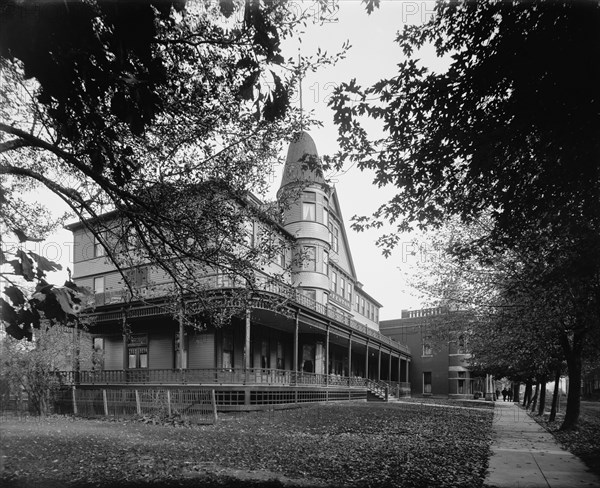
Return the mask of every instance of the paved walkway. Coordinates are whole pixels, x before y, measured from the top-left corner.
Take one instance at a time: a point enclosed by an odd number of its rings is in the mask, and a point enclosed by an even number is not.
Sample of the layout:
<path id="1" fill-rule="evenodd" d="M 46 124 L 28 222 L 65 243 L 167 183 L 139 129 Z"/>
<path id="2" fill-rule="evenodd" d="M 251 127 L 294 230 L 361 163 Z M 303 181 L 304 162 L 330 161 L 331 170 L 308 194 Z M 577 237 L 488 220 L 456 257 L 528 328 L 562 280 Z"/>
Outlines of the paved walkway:
<path id="1" fill-rule="evenodd" d="M 486 487 L 535 488 L 549 488 L 600 487 L 600 477 L 590 472 L 581 460 L 558 445 L 551 434 L 538 424 L 517 404 L 510 402 L 496 401 L 494 413 L 492 453 L 486 478 L 484 483 Z"/>

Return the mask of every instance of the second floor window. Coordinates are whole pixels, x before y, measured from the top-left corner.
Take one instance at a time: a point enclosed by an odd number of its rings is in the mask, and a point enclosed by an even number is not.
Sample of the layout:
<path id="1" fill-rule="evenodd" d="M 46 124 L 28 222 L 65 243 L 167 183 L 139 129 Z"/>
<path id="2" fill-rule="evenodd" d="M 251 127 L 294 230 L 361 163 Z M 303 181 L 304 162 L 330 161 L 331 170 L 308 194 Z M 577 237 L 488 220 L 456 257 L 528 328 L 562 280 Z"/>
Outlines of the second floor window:
<path id="1" fill-rule="evenodd" d="M 94 257 L 100 257 L 105 255 L 105 250 L 104 248 L 99 241 L 97 237 L 94 236 L 94 245 L 93 249 L 94 253 Z"/>
<path id="2" fill-rule="evenodd" d="M 316 221 L 316 204 L 311 202 L 303 202 L 303 220 L 308 221 Z"/>
<path id="3" fill-rule="evenodd" d="M 432 356 L 431 337 L 429 336 L 424 336 L 423 339 L 423 350 L 422 355 L 425 356 Z"/>
<path id="4" fill-rule="evenodd" d="M 345 298 L 345 287 L 346 283 L 344 278 L 342 277 L 340 280 L 340 295 L 343 297 L 341 298 Z"/>
<path id="5" fill-rule="evenodd" d="M 337 293 L 337 274 L 334 270 L 333 272 L 332 270 L 331 277 L 330 287 L 333 292 Z"/>
<path id="6" fill-rule="evenodd" d="M 95 277 L 94 280 L 94 293 L 103 293 L 105 290 L 105 278 L 103 277 Z"/>
<path id="7" fill-rule="evenodd" d="M 303 246 L 303 269 L 309 271 L 316 271 L 316 248 L 313 246 Z"/>
<path id="8" fill-rule="evenodd" d="M 327 275 L 328 275 L 329 271 L 328 266 L 329 257 L 329 253 L 326 251 L 324 251 L 323 254 L 323 273 Z"/>

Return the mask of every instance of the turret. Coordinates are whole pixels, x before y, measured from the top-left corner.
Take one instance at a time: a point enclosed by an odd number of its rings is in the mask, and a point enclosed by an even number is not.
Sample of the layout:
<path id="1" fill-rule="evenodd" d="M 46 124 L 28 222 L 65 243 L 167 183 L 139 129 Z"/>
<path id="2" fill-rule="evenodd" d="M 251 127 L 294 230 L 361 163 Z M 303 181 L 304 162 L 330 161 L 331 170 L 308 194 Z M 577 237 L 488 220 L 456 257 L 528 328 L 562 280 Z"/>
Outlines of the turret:
<path id="1" fill-rule="evenodd" d="M 301 289 L 305 295 L 315 299 L 317 303 L 327 305 L 329 290 L 329 254 L 330 250 L 329 229 L 329 201 L 331 189 L 325 182 L 321 165 L 315 143 L 308 133 L 302 131 L 289 147 L 281 184 L 277 196 L 284 208 L 284 228 L 297 238 L 297 246 L 294 253 L 296 257 L 292 274 L 293 283 Z"/>

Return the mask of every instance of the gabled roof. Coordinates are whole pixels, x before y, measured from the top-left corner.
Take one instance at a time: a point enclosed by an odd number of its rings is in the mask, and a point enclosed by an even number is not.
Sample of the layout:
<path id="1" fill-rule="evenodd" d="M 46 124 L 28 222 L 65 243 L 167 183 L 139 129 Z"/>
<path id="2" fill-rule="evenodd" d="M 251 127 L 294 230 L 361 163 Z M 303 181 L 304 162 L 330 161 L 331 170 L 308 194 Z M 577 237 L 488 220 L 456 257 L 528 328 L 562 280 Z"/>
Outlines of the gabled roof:
<path id="1" fill-rule="evenodd" d="M 352 254 L 347 235 L 339 201 L 337 195 L 337 188 L 334 187 L 331 196 L 331 203 L 339 220 L 340 224 L 340 228 L 342 236 L 343 244 L 345 248 L 351 275 L 354 280 L 357 280 L 357 275 L 352 256 Z"/>

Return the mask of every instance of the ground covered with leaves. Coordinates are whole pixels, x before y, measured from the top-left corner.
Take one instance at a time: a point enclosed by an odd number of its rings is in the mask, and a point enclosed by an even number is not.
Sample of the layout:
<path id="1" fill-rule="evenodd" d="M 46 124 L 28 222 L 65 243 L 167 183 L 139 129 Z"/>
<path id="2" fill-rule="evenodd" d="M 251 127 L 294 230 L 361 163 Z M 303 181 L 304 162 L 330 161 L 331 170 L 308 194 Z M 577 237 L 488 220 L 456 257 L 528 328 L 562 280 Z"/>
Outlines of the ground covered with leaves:
<path id="1" fill-rule="evenodd" d="M 570 431 L 561 431 L 560 429 L 564 416 L 564 412 L 557 414 L 555 422 L 548 422 L 548 412 L 542 417 L 534 416 L 534 418 L 548 430 L 563 447 L 583 460 L 592 471 L 600 475 L 600 432 L 600 402 L 582 402 L 581 407 L 580 419 L 576 430 Z"/>
<path id="2" fill-rule="evenodd" d="M 4 487 L 147 486 L 333 486 L 472 487 L 482 486 L 486 471 L 491 434 L 492 412 L 488 409 L 467 409 L 418 404 L 356 403 L 313 405 L 298 409 L 222 416 L 216 425 L 181 427 L 148 424 L 134 421 L 87 420 L 64 417 L 5 419 L 2 426 L 2 471 L 0 483 Z"/>

